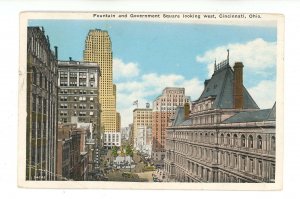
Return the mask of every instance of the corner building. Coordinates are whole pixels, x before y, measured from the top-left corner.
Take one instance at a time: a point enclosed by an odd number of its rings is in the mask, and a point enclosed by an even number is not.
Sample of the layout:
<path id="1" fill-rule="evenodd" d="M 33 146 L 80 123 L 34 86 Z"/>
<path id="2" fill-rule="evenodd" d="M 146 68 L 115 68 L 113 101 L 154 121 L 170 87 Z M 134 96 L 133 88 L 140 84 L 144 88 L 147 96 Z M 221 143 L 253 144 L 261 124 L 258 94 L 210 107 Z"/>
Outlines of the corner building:
<path id="1" fill-rule="evenodd" d="M 56 156 L 57 124 L 57 81 L 58 77 L 57 58 L 57 49 L 55 54 L 50 48 L 49 38 L 45 34 L 44 29 L 39 27 L 27 27 L 27 98 L 26 105 L 27 112 L 26 123 L 27 121 L 26 130 L 26 180 L 56 180 Z"/>
<path id="2" fill-rule="evenodd" d="M 99 65 L 101 73 L 101 79 L 99 82 L 99 86 L 100 92 L 99 102 L 101 105 L 102 114 L 101 112 L 101 128 L 103 128 L 104 132 L 116 132 L 117 127 L 116 116 L 116 88 L 113 84 L 112 79 L 113 81 L 112 55 L 111 42 L 108 32 L 98 29 L 90 30 L 87 36 L 85 41 L 84 60 L 86 62 L 95 62 Z"/>
<path id="3" fill-rule="evenodd" d="M 163 166 L 163 161 L 165 157 L 165 146 L 166 142 L 165 131 L 170 119 L 174 114 L 176 110 L 177 106 L 182 106 L 186 103 L 190 104 L 190 97 L 185 96 L 185 88 L 167 87 L 163 90 L 162 95 L 159 95 L 153 103 L 152 122 L 152 139 L 153 137 L 152 146 L 152 157 L 154 161 L 157 166 Z"/>
<path id="4" fill-rule="evenodd" d="M 243 64 L 240 62 L 236 62 L 232 70 L 227 59 L 219 64 L 215 64 L 215 70 L 210 80 L 206 80 L 204 90 L 198 99 L 192 103 L 192 109 L 190 114 L 186 115 L 185 107 L 178 107 L 174 118 L 172 118 L 172 124 L 167 130 L 167 145 L 166 143 L 167 156 L 165 160 L 164 170 L 169 181 L 190 182 L 232 182 L 237 183 L 248 182 L 252 183 L 267 182 L 275 182 L 275 170 L 276 106 L 270 109 L 261 110 L 252 98 L 243 84 Z"/>

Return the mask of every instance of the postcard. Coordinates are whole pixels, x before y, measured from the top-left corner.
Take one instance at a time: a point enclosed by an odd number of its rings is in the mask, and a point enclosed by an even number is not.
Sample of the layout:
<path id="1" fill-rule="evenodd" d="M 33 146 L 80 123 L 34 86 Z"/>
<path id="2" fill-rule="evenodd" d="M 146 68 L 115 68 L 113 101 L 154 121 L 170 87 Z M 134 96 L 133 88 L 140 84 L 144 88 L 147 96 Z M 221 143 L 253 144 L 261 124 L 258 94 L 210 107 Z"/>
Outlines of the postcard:
<path id="1" fill-rule="evenodd" d="M 283 168 L 283 76 L 284 16 L 280 14 L 250 13 L 196 13 L 78 12 L 22 12 L 20 16 L 20 44 L 18 172 L 18 186 L 28 188 L 98 188 L 131 189 L 266 190 L 282 190 Z"/>

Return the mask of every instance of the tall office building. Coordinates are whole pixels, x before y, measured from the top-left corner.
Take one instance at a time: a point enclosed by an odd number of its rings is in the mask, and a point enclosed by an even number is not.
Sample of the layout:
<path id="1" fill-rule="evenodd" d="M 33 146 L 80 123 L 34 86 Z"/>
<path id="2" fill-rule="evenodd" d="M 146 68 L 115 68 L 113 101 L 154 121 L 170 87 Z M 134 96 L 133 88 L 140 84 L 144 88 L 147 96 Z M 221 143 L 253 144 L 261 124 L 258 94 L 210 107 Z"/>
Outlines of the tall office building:
<path id="1" fill-rule="evenodd" d="M 26 119 L 27 123 L 26 132 L 26 180 L 56 180 L 56 152 L 57 130 L 57 80 L 58 76 L 57 59 L 57 49 L 55 54 L 51 49 L 48 36 L 46 36 L 43 28 L 37 27 L 28 27 L 27 32 L 27 99 L 26 103 L 27 107 L 27 115 Z"/>
<path id="2" fill-rule="evenodd" d="M 133 110 L 133 131 L 132 136 L 134 148 L 138 147 L 137 146 L 137 144 L 138 134 L 139 128 L 143 128 L 150 129 L 152 128 L 152 109 L 150 108 L 137 108 Z"/>
<path id="3" fill-rule="evenodd" d="M 157 166 L 159 165 L 162 166 L 163 164 L 163 160 L 165 156 L 165 130 L 169 123 L 171 118 L 174 114 L 176 110 L 177 106 L 182 106 L 186 103 L 190 104 L 191 102 L 190 97 L 185 96 L 185 89 L 183 88 L 166 87 L 163 91 L 161 95 L 154 100 L 153 105 L 153 109 L 152 130 L 152 134 L 153 138 L 152 145 L 152 156 Z"/>
<path id="4" fill-rule="evenodd" d="M 99 91 L 98 87 L 100 79 L 100 74 L 99 67 L 97 63 L 90 63 L 71 60 L 71 56 L 69 61 L 58 61 L 58 74 L 59 72 L 58 81 L 59 86 L 58 99 L 59 103 L 58 110 L 59 113 L 58 118 L 60 122 L 65 123 L 91 123 L 93 126 L 92 132 L 96 139 L 98 144 L 100 144 L 100 113 L 101 111 L 99 101 Z"/>
<path id="5" fill-rule="evenodd" d="M 93 29 L 95 30 L 90 30 L 87 36 L 85 41 L 84 60 L 86 62 L 95 62 L 99 65 L 101 73 L 101 79 L 99 82 L 100 95 L 99 100 L 101 107 L 102 112 L 101 117 L 102 127 L 105 132 L 116 132 L 117 125 L 116 122 L 116 89 L 113 84 L 112 79 L 113 81 L 112 55 L 111 42 L 108 32 L 98 29 Z"/>

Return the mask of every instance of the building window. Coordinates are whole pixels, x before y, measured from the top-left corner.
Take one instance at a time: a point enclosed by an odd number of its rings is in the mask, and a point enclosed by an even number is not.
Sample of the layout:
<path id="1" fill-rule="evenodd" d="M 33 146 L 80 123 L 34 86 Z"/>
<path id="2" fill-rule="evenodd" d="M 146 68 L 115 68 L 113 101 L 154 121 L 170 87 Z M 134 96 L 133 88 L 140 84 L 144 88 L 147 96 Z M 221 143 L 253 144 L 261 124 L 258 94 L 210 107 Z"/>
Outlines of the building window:
<path id="1" fill-rule="evenodd" d="M 275 136 L 272 136 L 271 139 L 271 150 L 274 151 L 276 150 L 276 143 Z"/>
<path id="2" fill-rule="evenodd" d="M 234 168 L 238 168 L 238 159 L 237 155 L 234 155 Z"/>
<path id="3" fill-rule="evenodd" d="M 253 136 L 251 135 L 249 135 L 248 140 L 248 146 L 249 148 L 253 148 Z"/>
<path id="4" fill-rule="evenodd" d="M 238 145 L 238 138 L 237 134 L 234 134 L 233 139 L 233 144 L 236 148 Z"/>
<path id="5" fill-rule="evenodd" d="M 220 141 L 223 146 L 224 143 L 224 134 L 221 134 L 221 136 Z"/>
<path id="6" fill-rule="evenodd" d="M 257 147 L 258 149 L 262 149 L 262 138 L 259 134 L 257 137 Z"/>
<path id="7" fill-rule="evenodd" d="M 245 147 L 246 146 L 246 142 L 245 135 L 241 135 L 241 147 Z"/>
<path id="8" fill-rule="evenodd" d="M 275 175 L 276 169 L 275 168 L 275 164 L 272 164 L 271 167 L 271 175 L 270 176 L 271 180 L 275 180 Z"/>
<path id="9" fill-rule="evenodd" d="M 262 176 L 262 171 L 263 167 L 262 162 L 260 159 L 258 162 L 258 175 L 261 176 Z"/>
<path id="10" fill-rule="evenodd" d="M 247 157 L 243 156 L 241 158 L 241 170 L 244 171 L 246 170 L 246 158 Z"/>
<path id="11" fill-rule="evenodd" d="M 230 134 L 227 134 L 226 140 L 226 144 L 229 145 L 230 145 Z"/>
<path id="12" fill-rule="evenodd" d="M 253 159 L 249 159 L 249 170 L 252 174 L 254 171 L 254 163 Z"/>

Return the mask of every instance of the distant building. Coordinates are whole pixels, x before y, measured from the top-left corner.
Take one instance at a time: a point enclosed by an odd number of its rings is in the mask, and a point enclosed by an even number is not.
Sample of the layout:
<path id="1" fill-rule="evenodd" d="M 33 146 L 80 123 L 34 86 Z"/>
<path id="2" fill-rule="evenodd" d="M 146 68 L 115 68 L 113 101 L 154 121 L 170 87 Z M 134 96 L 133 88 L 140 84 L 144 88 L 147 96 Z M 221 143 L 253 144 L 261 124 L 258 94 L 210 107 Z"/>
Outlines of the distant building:
<path id="1" fill-rule="evenodd" d="M 46 181 L 56 180 L 56 152 L 57 130 L 57 80 L 58 76 L 57 57 L 57 48 L 54 54 L 51 49 L 48 36 L 46 36 L 43 28 L 37 27 L 27 27 L 27 98 L 26 105 L 27 115 L 26 120 L 27 124 L 26 131 L 26 180 L 48 180 Z"/>
<path id="2" fill-rule="evenodd" d="M 131 129 L 132 124 L 128 124 L 130 125 L 127 127 L 125 127 L 121 128 L 121 139 L 124 140 L 129 140 L 130 139 Z"/>
<path id="3" fill-rule="evenodd" d="M 275 182 L 275 150 L 276 108 L 275 106 L 271 109 L 260 110 L 255 102 L 252 98 L 243 84 L 243 64 L 237 61 L 232 69 L 229 64 L 229 58 L 215 66 L 215 70 L 211 78 L 205 81 L 205 88 L 201 95 L 192 105 L 191 113 L 190 114 L 188 106 L 182 106 L 177 108 L 176 113 L 172 119 L 171 126 L 167 128 L 167 140 L 166 147 L 167 155 L 165 160 L 164 170 L 169 181 L 190 182 L 247 182 L 251 183 L 260 182 Z"/>
<path id="4" fill-rule="evenodd" d="M 114 146 L 120 147 L 121 145 L 121 133 L 119 132 L 104 132 L 104 137 L 103 139 L 104 145 L 102 146 L 110 148 Z"/>
<path id="5" fill-rule="evenodd" d="M 99 103 L 99 88 L 98 90 L 100 75 L 99 66 L 95 63 L 91 63 L 75 61 L 71 59 L 68 61 L 58 61 L 59 73 L 58 83 L 59 85 L 59 91 L 58 95 L 59 99 L 58 113 L 59 113 L 58 117 L 60 122 L 67 123 L 93 123 L 93 132 L 96 136 L 98 144 L 100 145 L 100 113 L 101 111 Z"/>
<path id="6" fill-rule="evenodd" d="M 78 124 L 65 123 L 59 125 L 58 133 L 57 154 L 57 173 L 58 177 L 57 180 L 68 180 L 83 181 L 90 180 L 94 177 L 90 175 L 94 170 L 94 159 L 95 155 L 94 152 L 94 148 L 95 142 L 91 136 L 92 135 L 89 129 L 84 127 L 78 128 Z M 90 124 L 86 126 L 91 126 Z"/>
<path id="7" fill-rule="evenodd" d="M 139 127 L 138 128 L 137 137 L 137 141 L 136 150 L 141 152 L 144 155 L 151 157 L 152 147 L 152 128 L 149 126 L 141 126 Z"/>
<path id="8" fill-rule="evenodd" d="M 177 106 L 182 106 L 186 103 L 190 103 L 190 97 L 185 96 L 185 89 L 183 88 L 166 87 L 163 91 L 161 95 L 156 98 L 153 103 L 152 136 L 153 136 L 152 147 L 152 157 L 156 165 L 163 166 L 163 160 L 165 157 L 165 150 L 166 134 L 165 130 L 168 125 L 170 119 L 174 114 L 176 110 Z"/>
<path id="9" fill-rule="evenodd" d="M 132 135 L 133 145 L 135 149 L 137 146 L 137 142 L 138 130 L 140 127 L 144 128 L 151 128 L 152 124 L 152 109 L 150 108 L 137 108 L 133 110 L 133 130 Z"/>

